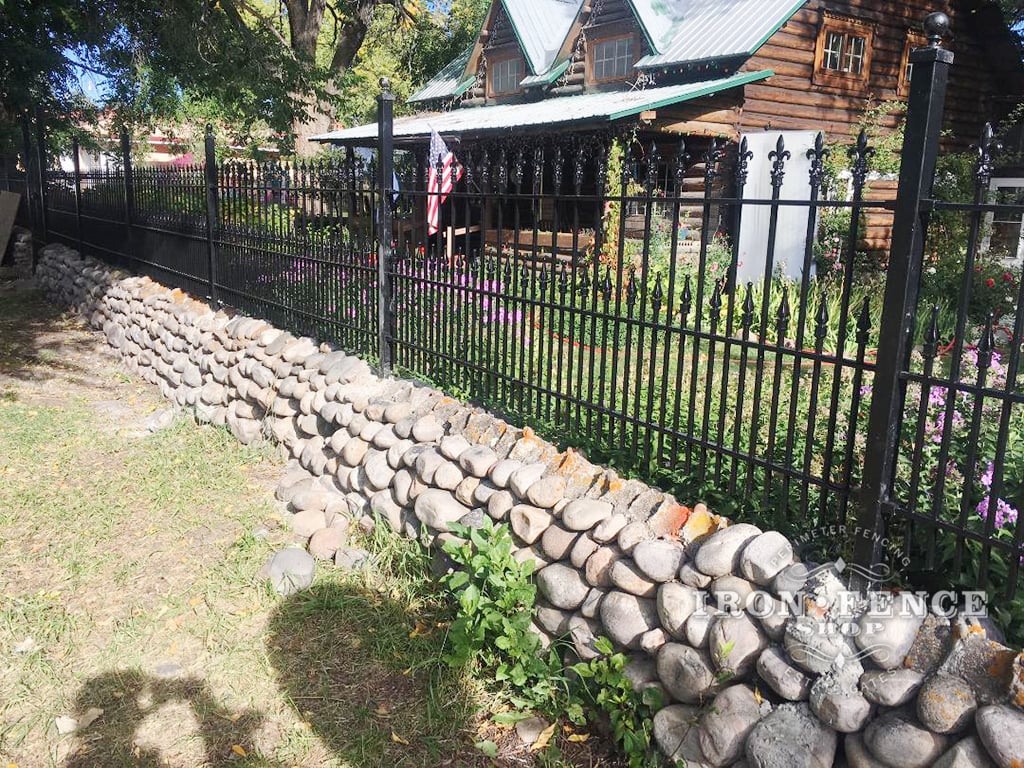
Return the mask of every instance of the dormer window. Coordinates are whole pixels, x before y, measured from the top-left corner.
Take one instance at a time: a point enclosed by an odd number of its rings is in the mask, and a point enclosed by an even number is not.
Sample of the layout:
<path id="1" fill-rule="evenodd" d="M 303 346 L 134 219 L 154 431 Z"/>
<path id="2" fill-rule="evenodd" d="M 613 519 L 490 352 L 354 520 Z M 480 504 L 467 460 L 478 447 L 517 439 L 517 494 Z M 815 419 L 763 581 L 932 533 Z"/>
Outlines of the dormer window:
<path id="1" fill-rule="evenodd" d="M 873 35 L 873 28 L 859 19 L 837 16 L 825 13 L 818 37 L 813 80 L 815 84 L 855 91 L 866 86 L 870 70 Z"/>
<path id="2" fill-rule="evenodd" d="M 633 43 L 630 36 L 598 41 L 594 44 L 593 67 L 593 78 L 597 81 L 604 81 L 616 79 L 624 79 L 629 73 L 632 67 Z"/>
<path id="3" fill-rule="evenodd" d="M 517 55 L 496 60 L 490 64 L 490 88 L 492 97 L 518 92 L 519 84 L 523 77 L 523 62 Z"/>

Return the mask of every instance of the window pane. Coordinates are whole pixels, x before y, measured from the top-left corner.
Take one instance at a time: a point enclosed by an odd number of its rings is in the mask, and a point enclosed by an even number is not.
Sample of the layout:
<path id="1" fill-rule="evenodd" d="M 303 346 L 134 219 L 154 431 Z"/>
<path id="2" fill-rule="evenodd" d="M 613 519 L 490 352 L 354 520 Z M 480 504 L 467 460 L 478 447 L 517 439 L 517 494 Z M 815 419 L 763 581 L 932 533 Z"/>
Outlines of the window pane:
<path id="1" fill-rule="evenodd" d="M 846 57 L 844 63 L 844 71 L 853 74 L 861 75 L 863 68 L 865 42 L 864 38 L 850 35 L 846 37 Z"/>
<path id="2" fill-rule="evenodd" d="M 598 80 L 627 77 L 631 67 L 632 42 L 628 37 L 615 40 L 598 42 L 594 47 L 593 62 L 594 78 Z"/>
<path id="3" fill-rule="evenodd" d="M 521 78 L 520 63 L 519 59 L 507 59 L 495 63 L 492 76 L 492 88 L 495 93 L 504 93 L 516 91 Z"/>
<path id="4" fill-rule="evenodd" d="M 827 35 L 823 58 L 823 69 L 840 71 L 844 36 L 840 33 L 836 32 L 828 32 Z"/>

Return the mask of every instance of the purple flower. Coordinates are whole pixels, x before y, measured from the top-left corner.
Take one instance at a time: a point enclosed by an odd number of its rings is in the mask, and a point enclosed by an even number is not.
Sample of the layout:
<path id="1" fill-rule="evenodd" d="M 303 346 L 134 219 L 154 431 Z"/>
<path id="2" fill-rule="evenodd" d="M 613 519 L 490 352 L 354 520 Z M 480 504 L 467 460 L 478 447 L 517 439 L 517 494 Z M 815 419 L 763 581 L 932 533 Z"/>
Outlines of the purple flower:
<path id="1" fill-rule="evenodd" d="M 1007 525 L 1016 524 L 1018 517 L 1018 511 L 1002 498 L 996 499 L 996 508 L 994 516 L 994 525 L 996 530 L 1001 529 Z M 987 494 L 976 507 L 976 512 L 983 520 L 987 521 L 989 512 L 989 497 Z"/>

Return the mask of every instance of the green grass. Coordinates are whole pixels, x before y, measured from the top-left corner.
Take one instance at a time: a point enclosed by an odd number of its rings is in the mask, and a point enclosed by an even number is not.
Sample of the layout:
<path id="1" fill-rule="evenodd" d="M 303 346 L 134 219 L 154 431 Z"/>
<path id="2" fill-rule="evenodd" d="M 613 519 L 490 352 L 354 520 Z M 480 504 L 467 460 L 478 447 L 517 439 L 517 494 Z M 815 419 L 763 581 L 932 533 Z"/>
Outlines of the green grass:
<path id="1" fill-rule="evenodd" d="M 374 766 L 492 765 L 473 745 L 485 738 L 500 744 L 499 765 L 614 765 L 604 743 L 564 744 L 566 759 L 533 755 L 489 720 L 491 693 L 441 661 L 450 609 L 419 546 L 378 531 L 363 544 L 375 555 L 366 572 L 348 576 L 323 565 L 311 590 L 288 598 L 277 597 L 254 576 L 270 553 L 291 541 L 285 517 L 271 497 L 282 466 L 273 449 L 240 446 L 227 432 L 180 419 L 164 431 L 142 437 L 141 425 L 152 411 L 165 406 L 154 389 L 127 376 L 92 334 L 30 293 L 0 288 L 0 687 L 0 765 L 25 767 L 229 766 L 359 768 Z M 80 733 L 60 736 L 54 725 L 59 716 L 79 717 L 93 707 L 104 713 Z"/>

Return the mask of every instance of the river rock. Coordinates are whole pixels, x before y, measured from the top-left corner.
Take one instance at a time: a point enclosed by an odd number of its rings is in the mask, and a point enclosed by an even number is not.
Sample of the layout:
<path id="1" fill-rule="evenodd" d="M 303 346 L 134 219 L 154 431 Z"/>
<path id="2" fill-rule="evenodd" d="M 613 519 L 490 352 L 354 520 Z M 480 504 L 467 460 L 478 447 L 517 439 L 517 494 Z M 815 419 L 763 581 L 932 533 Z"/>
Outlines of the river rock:
<path id="1" fill-rule="evenodd" d="M 514 532 L 525 544 L 529 545 L 537 541 L 553 520 L 552 515 L 547 511 L 530 505 L 520 504 L 513 507 L 510 512 L 510 523 Z"/>
<path id="2" fill-rule="evenodd" d="M 657 584 L 645 578 L 638 568 L 633 560 L 626 558 L 621 558 L 612 565 L 610 576 L 613 585 L 624 591 L 643 597 L 654 597 L 657 590 Z"/>
<path id="3" fill-rule="evenodd" d="M 836 672 L 820 676 L 813 684 L 809 696 L 809 703 L 812 710 L 819 719 L 834 730 L 843 733 L 853 733 L 861 730 L 873 712 L 873 705 L 857 690 L 857 679 L 861 670 L 852 665 Z M 845 669 L 851 669 L 848 674 Z"/>
<path id="4" fill-rule="evenodd" d="M 823 724 L 815 717 L 806 704 L 782 704 L 755 725 L 748 735 L 745 752 L 748 763 L 757 768 L 832 768 L 838 741 L 835 732 Z"/>
<path id="5" fill-rule="evenodd" d="M 482 445 L 476 445 L 468 448 L 459 455 L 458 462 L 461 468 L 470 475 L 477 478 L 485 478 L 497 462 L 497 456 L 492 448 Z"/>
<path id="6" fill-rule="evenodd" d="M 940 757 L 932 768 L 994 768 L 995 766 L 986 750 L 977 737 L 972 735 L 960 741 Z"/>
<path id="7" fill-rule="evenodd" d="M 659 679 L 676 700 L 685 703 L 703 703 L 716 684 L 716 678 L 711 659 L 707 652 L 677 643 L 666 643 L 659 651 L 657 657 L 657 669 Z"/>
<path id="8" fill-rule="evenodd" d="M 550 509 L 563 498 L 566 487 L 566 480 L 559 476 L 547 476 L 531 484 L 526 493 L 526 499 L 534 506 Z"/>
<path id="9" fill-rule="evenodd" d="M 639 649 L 642 635 L 657 626 L 657 611 L 654 601 L 618 591 L 611 591 L 602 599 L 599 613 L 601 621 L 610 639 L 620 646 L 632 649 Z"/>
<path id="10" fill-rule="evenodd" d="M 918 630 L 928 613 L 927 604 L 923 598 L 911 593 L 899 593 L 888 607 L 883 605 L 868 609 L 858 620 L 859 631 L 855 638 L 856 644 L 881 669 L 894 669 L 901 666 L 915 640 Z M 887 603 L 890 598 L 882 597 L 880 602 Z"/>
<path id="11" fill-rule="evenodd" d="M 291 527 L 297 536 L 307 540 L 310 537 L 317 531 L 327 526 L 325 514 L 322 510 L 309 509 L 293 514 L 290 520 Z"/>
<path id="12" fill-rule="evenodd" d="M 932 733 L 906 713 L 900 710 L 893 710 L 883 714 L 868 724 L 863 734 L 864 743 L 873 757 L 894 768 L 929 768 L 942 753 L 947 742 L 945 737 Z"/>
<path id="13" fill-rule="evenodd" d="M 935 733 L 954 734 L 966 729 L 971 723 L 978 705 L 975 695 L 970 685 L 959 677 L 938 674 L 927 679 L 921 687 L 917 699 L 917 715 L 922 724 Z"/>
<path id="14" fill-rule="evenodd" d="M 655 715 L 653 723 L 653 732 L 654 740 L 663 754 L 676 763 L 688 766 L 697 766 L 704 765 L 704 757 L 699 745 L 698 722 L 701 711 L 699 707 L 683 704 L 676 704 L 660 709 Z"/>
<path id="15" fill-rule="evenodd" d="M 1005 705 L 997 704 L 984 707 L 978 710 L 975 720 L 979 738 L 992 759 L 1001 768 L 1018 768 L 1024 764 L 1024 711 Z"/>
<path id="16" fill-rule="evenodd" d="M 265 569 L 268 579 L 278 595 L 287 596 L 306 589 L 312 584 L 315 571 L 315 559 L 303 549 L 289 547 L 278 552 L 271 556 Z"/>
<path id="17" fill-rule="evenodd" d="M 647 540 L 639 543 L 635 548 L 632 554 L 633 559 L 637 566 L 649 580 L 656 582 L 668 582 L 675 577 L 685 557 L 683 546 L 677 542 L 664 540 Z"/>
<path id="18" fill-rule="evenodd" d="M 755 665 L 757 658 L 769 642 L 757 623 L 746 614 L 720 615 L 711 625 L 708 637 L 708 645 L 711 657 L 718 671 L 733 677 L 741 677 L 747 674 Z"/>
<path id="19" fill-rule="evenodd" d="M 590 587 L 579 572 L 570 566 L 562 563 L 555 563 L 544 568 L 536 574 L 536 578 L 539 591 L 553 606 L 567 610 L 574 610 L 582 604 L 589 591 Z"/>
<path id="20" fill-rule="evenodd" d="M 924 681 L 924 675 L 914 670 L 901 668 L 892 670 L 880 670 L 874 669 L 866 671 L 860 678 L 860 688 L 863 694 L 869 701 L 883 706 L 894 707 L 905 704 L 913 698 Z"/>
<path id="21" fill-rule="evenodd" d="M 584 567 L 585 577 L 590 584 L 595 587 L 609 587 L 613 585 L 611 574 L 614 566 L 622 556 L 621 552 L 616 546 L 603 546 L 594 551 L 586 561 Z"/>
<path id="22" fill-rule="evenodd" d="M 568 557 L 580 534 L 566 529 L 555 522 L 547 528 L 542 535 L 540 540 L 541 546 L 545 553 L 554 560 L 562 560 Z"/>
<path id="23" fill-rule="evenodd" d="M 659 618 L 662 626 L 675 638 L 681 640 L 685 639 L 684 628 L 686 622 L 693 613 L 703 605 L 704 596 L 700 591 L 675 582 L 670 582 L 660 586 L 657 595 L 657 606 Z"/>
<path id="24" fill-rule="evenodd" d="M 756 668 L 758 675 L 781 697 L 790 701 L 801 701 L 809 698 L 811 687 L 814 680 L 791 663 L 780 648 L 773 646 L 769 646 L 758 657 Z"/>
<path id="25" fill-rule="evenodd" d="M 713 578 L 731 573 L 738 573 L 743 550 L 747 544 L 761 534 L 761 530 L 754 525 L 739 523 L 711 534 L 701 542 L 694 559 L 694 566 L 702 573 Z"/>
<path id="26" fill-rule="evenodd" d="M 787 538 L 780 533 L 773 531 L 768 531 L 751 540 L 743 550 L 740 560 L 740 572 L 745 578 L 762 586 L 770 585 L 777 574 L 793 561 L 793 547 Z"/>
<path id="27" fill-rule="evenodd" d="M 584 498 L 571 500 L 562 511 L 562 524 L 571 531 L 587 531 L 611 516 L 612 510 L 612 505 L 606 501 Z M 617 536 L 617 532 L 605 541 Z"/>
<path id="28" fill-rule="evenodd" d="M 707 762 L 714 766 L 725 766 L 731 764 L 742 755 L 745 740 L 762 715 L 761 707 L 752 689 L 745 685 L 740 684 L 726 687 L 716 695 L 707 712 L 700 721 L 698 737 L 702 752 Z"/>
<path id="29" fill-rule="evenodd" d="M 447 531 L 450 523 L 456 522 L 472 510 L 457 501 L 451 493 L 446 491 L 432 488 L 426 488 L 416 498 L 414 508 L 415 515 L 423 524 L 434 530 Z"/>

